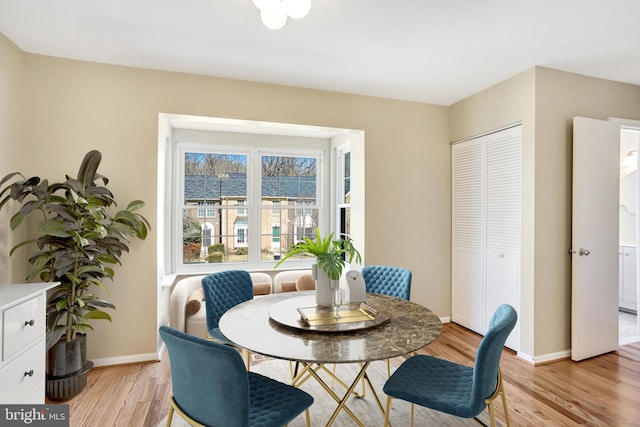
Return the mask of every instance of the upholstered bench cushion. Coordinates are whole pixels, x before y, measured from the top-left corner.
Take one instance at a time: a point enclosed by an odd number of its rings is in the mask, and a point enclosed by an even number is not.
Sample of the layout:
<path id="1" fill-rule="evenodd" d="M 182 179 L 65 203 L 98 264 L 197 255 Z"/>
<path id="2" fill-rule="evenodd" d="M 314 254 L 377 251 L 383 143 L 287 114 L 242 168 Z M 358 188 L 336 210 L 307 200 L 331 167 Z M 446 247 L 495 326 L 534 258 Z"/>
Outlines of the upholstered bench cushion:
<path id="1" fill-rule="evenodd" d="M 172 328 L 200 337 L 206 337 L 207 332 L 206 319 L 206 309 L 202 291 L 201 282 L 204 275 L 184 277 L 176 283 L 170 297 L 170 324 Z M 254 272 L 250 273 L 253 285 L 254 297 L 258 297 L 276 292 L 295 291 L 298 278 L 303 275 L 310 275 L 310 270 L 300 270 L 288 271 L 284 270 L 270 274 L 263 272 Z"/>

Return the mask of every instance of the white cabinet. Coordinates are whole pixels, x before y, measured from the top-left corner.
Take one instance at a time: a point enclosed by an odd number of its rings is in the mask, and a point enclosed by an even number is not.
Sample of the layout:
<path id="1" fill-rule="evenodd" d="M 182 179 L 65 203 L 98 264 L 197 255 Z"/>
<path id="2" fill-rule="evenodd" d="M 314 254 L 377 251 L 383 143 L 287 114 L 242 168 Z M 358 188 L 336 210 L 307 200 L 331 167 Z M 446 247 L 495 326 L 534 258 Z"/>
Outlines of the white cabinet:
<path id="1" fill-rule="evenodd" d="M 491 317 L 498 306 L 505 303 L 512 305 L 519 314 L 520 302 L 521 195 L 521 126 L 516 126 L 477 138 L 452 145 L 452 320 L 483 335 L 488 328 Z M 519 350 L 519 321 L 505 344 L 515 350 Z"/>
<path id="2" fill-rule="evenodd" d="M 15 404 L 19 403 L 34 404 L 43 404 L 45 400 L 45 346 L 46 290 L 57 285 L 57 283 L 0 285 L 0 385 L 0 402 L 4 404 Z"/>
<path id="3" fill-rule="evenodd" d="M 619 307 L 624 310 L 627 311 L 637 312 L 637 262 L 636 258 L 637 252 L 636 247 L 630 246 L 620 246 L 619 279 Z"/>

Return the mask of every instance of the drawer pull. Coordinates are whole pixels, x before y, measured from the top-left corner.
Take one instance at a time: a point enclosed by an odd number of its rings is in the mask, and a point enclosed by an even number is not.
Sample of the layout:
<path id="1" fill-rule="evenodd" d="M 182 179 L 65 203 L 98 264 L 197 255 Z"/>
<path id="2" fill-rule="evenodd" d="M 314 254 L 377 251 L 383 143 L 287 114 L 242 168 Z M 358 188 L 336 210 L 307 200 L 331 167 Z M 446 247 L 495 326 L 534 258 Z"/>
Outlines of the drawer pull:
<path id="1" fill-rule="evenodd" d="M 32 319 L 28 321 L 25 321 L 25 326 L 34 326 L 35 322 L 34 319 Z"/>
<path id="2" fill-rule="evenodd" d="M 32 369 L 28 371 L 25 371 L 24 376 L 27 376 L 32 377 L 34 374 L 34 370 Z"/>

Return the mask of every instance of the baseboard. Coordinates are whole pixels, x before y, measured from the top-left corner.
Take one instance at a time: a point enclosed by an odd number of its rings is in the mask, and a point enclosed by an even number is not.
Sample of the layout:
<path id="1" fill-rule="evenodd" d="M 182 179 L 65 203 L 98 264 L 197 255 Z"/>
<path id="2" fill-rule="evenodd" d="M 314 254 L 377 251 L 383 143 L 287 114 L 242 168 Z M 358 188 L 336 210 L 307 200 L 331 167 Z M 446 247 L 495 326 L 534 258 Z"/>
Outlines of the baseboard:
<path id="1" fill-rule="evenodd" d="M 528 354 L 521 352 L 517 352 L 517 357 L 522 360 L 534 366 L 545 364 L 568 358 L 572 355 L 570 350 L 564 350 L 566 351 L 551 353 L 539 356 L 532 356 Z"/>
<path id="2" fill-rule="evenodd" d="M 144 354 L 136 354 L 116 357 L 95 359 L 91 359 L 95 367 L 130 364 L 138 363 L 151 362 L 158 362 L 160 359 L 159 354 L 153 353 L 148 353 Z"/>

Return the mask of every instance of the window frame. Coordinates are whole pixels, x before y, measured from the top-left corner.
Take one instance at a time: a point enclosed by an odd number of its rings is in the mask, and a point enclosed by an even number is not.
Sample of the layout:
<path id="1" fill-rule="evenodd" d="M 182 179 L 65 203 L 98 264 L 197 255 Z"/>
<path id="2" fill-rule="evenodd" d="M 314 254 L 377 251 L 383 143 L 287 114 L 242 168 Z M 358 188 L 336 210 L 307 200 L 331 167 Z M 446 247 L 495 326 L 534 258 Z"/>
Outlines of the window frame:
<path id="1" fill-rule="evenodd" d="M 317 158 L 316 193 L 316 200 L 318 211 L 318 226 L 324 228 L 329 222 L 331 201 L 326 198 L 328 181 L 331 172 L 327 167 L 326 154 L 330 147 L 330 141 L 316 137 L 316 144 L 293 148 L 290 142 L 280 145 L 272 143 L 268 151 L 264 149 L 263 135 L 247 135 L 243 144 L 236 145 L 217 141 L 203 141 L 196 139 L 189 141 L 173 140 L 174 173 L 172 175 L 172 186 L 175 190 L 172 198 L 175 202 L 172 210 L 173 235 L 170 245 L 171 262 L 176 274 L 196 274 L 234 268 L 240 268 L 252 271 L 273 269 L 279 257 L 279 253 L 271 260 L 261 259 L 262 246 L 262 209 L 268 208 L 269 224 L 271 230 L 273 204 L 264 205 L 261 196 L 262 175 L 261 162 L 262 156 L 312 157 Z M 185 190 L 184 172 L 185 155 L 188 152 L 247 155 L 247 191 L 245 205 L 215 205 L 213 209 L 246 210 L 248 223 L 245 236 L 245 244 L 238 244 L 234 247 L 248 247 L 247 262 L 197 263 L 185 263 L 182 254 L 182 209 L 186 207 L 202 209 L 194 205 L 186 205 L 184 200 Z M 310 268 L 311 262 L 302 260 L 287 261 L 290 268 Z M 234 242 L 238 239 L 234 225 Z M 209 205 L 203 209 L 211 209 Z"/>

